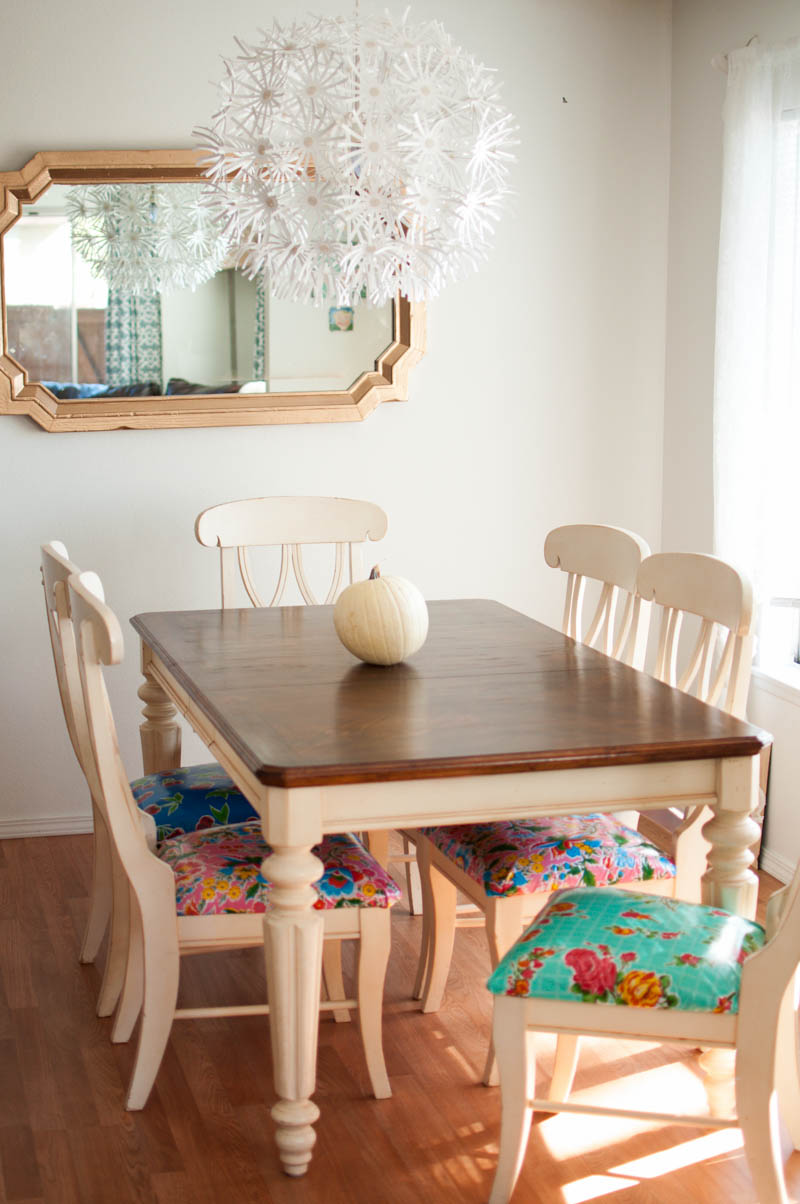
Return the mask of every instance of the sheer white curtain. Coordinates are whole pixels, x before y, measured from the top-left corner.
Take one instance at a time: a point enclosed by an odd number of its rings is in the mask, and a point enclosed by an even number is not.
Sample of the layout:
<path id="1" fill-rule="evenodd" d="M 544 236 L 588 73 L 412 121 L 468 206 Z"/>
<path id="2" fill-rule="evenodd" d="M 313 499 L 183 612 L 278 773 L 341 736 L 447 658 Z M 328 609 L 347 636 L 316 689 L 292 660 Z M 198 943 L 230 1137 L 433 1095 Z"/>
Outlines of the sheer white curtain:
<path id="1" fill-rule="evenodd" d="M 730 53 L 727 94 L 724 111 L 724 163 L 718 281 L 714 413 L 715 533 L 716 552 L 749 573 L 761 603 L 776 595 L 800 597 L 800 38 L 780 47 L 753 46 Z"/>

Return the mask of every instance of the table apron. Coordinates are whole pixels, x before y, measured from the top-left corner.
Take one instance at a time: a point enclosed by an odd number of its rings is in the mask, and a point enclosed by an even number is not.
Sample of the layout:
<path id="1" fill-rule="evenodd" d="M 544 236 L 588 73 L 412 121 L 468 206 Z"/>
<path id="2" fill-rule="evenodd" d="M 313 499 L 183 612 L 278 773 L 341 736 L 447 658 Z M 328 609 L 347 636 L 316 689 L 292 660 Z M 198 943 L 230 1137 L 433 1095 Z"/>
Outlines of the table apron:
<path id="1" fill-rule="evenodd" d="M 321 788 L 323 831 L 330 832 L 357 830 L 366 827 L 376 829 L 486 821 L 496 818 L 523 819 L 536 814 L 553 815 L 590 812 L 594 810 L 644 810 L 678 806 L 712 805 L 717 799 L 718 760 L 711 759 L 652 764 L 597 767 L 327 786 Z"/>

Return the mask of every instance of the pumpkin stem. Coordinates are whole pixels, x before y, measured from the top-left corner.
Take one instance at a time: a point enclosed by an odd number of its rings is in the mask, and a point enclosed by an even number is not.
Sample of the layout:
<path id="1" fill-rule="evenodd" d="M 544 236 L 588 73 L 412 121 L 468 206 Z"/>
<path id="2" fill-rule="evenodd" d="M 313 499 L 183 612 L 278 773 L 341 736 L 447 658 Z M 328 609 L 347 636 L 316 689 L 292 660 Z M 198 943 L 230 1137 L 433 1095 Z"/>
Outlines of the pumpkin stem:
<path id="1" fill-rule="evenodd" d="M 379 565 L 376 564 L 372 569 L 369 575 L 369 580 L 374 580 L 380 578 L 381 574 Z"/>

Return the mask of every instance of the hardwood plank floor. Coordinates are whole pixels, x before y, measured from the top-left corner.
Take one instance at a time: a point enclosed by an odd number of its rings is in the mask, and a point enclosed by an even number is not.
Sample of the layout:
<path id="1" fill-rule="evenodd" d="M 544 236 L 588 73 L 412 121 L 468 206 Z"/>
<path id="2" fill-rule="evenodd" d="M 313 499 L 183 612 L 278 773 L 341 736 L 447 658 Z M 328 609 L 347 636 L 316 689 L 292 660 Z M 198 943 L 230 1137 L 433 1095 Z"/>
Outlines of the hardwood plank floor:
<path id="1" fill-rule="evenodd" d="M 247 1204 L 350 1204 L 353 1199 L 389 1204 L 484 1204 L 498 1153 L 499 1091 L 478 1086 L 490 1020 L 485 939 L 481 930 L 460 930 L 445 1004 L 440 1013 L 424 1017 L 410 998 L 421 926 L 400 904 L 393 913 L 393 948 L 386 989 L 385 1046 L 393 1099 L 371 1100 L 355 1023 L 321 1023 L 317 1101 L 321 1110 L 315 1158 L 305 1179 L 291 1180 L 280 1172 L 272 1137 L 270 1056 L 263 1017 L 176 1022 L 153 1095 L 142 1113 L 124 1112 L 124 1088 L 132 1065 L 133 1046 L 110 1045 L 110 1022 L 94 1016 L 100 971 L 77 961 L 91 867 L 91 838 L 79 836 L 4 841 L 0 849 L 0 1084 L 0 1200 L 9 1204 Z M 710 1132 L 629 1121 L 556 1115 L 536 1122 L 514 1204 L 572 1204 L 611 1199 L 616 1204 L 687 1204 L 694 1202 L 757 1204 L 737 1131 Z M 704 1092 L 694 1056 L 672 1048 L 586 1040 L 576 1086 L 577 1099 L 611 1098 L 625 1106 L 704 1106 Z M 260 1002 L 264 991 L 261 952 L 247 951 L 185 959 L 181 1003 Z M 800 1197 L 800 1153 L 786 1164 L 790 1191 Z M 546 1079 L 552 1062 L 552 1039 L 541 1039 L 541 1074 Z M 761 874 L 761 901 L 779 884 Z"/>

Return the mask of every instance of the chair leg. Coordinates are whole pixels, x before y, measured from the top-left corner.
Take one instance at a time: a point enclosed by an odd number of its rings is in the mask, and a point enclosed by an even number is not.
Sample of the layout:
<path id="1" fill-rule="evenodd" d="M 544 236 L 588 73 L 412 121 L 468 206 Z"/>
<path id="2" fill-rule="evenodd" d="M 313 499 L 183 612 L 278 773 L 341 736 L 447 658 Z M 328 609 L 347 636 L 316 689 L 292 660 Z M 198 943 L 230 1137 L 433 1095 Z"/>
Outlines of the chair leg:
<path id="1" fill-rule="evenodd" d="M 772 1014 L 768 1004 L 766 1008 L 761 1000 L 760 1015 L 740 1016 L 736 1055 L 736 1100 L 738 1123 L 743 1133 L 745 1153 L 759 1204 L 789 1204 L 783 1173 L 778 1098 L 775 1083 L 775 1063 L 778 1013 Z"/>
<path id="2" fill-rule="evenodd" d="M 109 924 L 112 912 L 112 854 L 108 831 L 99 809 L 93 803 L 93 820 L 94 834 L 92 883 L 90 897 L 89 912 L 78 961 L 85 964 L 94 962 Z"/>
<path id="3" fill-rule="evenodd" d="M 126 1043 L 130 1038 L 142 1008 L 144 989 L 143 939 L 142 924 L 137 901 L 131 892 L 129 899 L 130 924 L 126 966 L 123 986 L 111 1033 L 111 1043 Z"/>
<path id="4" fill-rule="evenodd" d="M 496 996 L 494 1002 L 493 1037 L 500 1070 L 501 1100 L 501 1125 L 498 1163 L 488 1204 L 507 1204 L 516 1184 L 526 1152 L 532 1116 L 530 1101 L 534 1096 L 535 1073 L 535 1053 L 534 1034 L 527 1029 L 525 1000 L 505 996 Z"/>
<path id="5" fill-rule="evenodd" d="M 776 1072 L 776 1081 L 781 1115 L 787 1127 L 795 1149 L 800 1149 L 800 1069 L 798 1063 L 798 992 L 800 988 L 800 974 L 796 973 L 784 994 L 778 1024 Z"/>
<path id="6" fill-rule="evenodd" d="M 417 972 L 412 994 L 414 999 L 422 999 L 429 967 L 431 920 L 434 910 L 434 904 L 431 892 L 429 852 L 427 840 L 421 839 L 417 846 L 417 872 L 419 877 L 422 900 L 422 928 Z"/>
<path id="7" fill-rule="evenodd" d="M 486 916 L 486 931 L 492 968 L 494 970 L 503 956 L 519 937 L 523 928 L 525 915 L 529 914 L 530 896 L 518 895 L 511 895 L 503 897 L 487 899 Z M 496 1064 L 493 1040 L 490 1040 L 482 1081 L 486 1086 L 495 1086 L 498 1082 L 498 1069 Z"/>
<path id="8" fill-rule="evenodd" d="M 392 1093 L 386 1069 L 382 1043 L 382 1017 L 384 985 L 391 944 L 390 910 L 386 908 L 364 908 L 360 917 L 361 934 L 358 953 L 357 985 L 358 1017 L 367 1068 L 375 1099 L 390 1098 Z"/>
<path id="9" fill-rule="evenodd" d="M 117 854 L 109 849 L 112 880 L 112 900 L 111 923 L 108 947 L 97 1007 L 97 1014 L 102 1017 L 111 1015 L 118 1003 L 125 979 L 130 933 L 130 894 L 128 881 Z"/>
<path id="10" fill-rule="evenodd" d="M 579 1037 L 571 1034 L 560 1034 L 557 1039 L 555 1058 L 551 1084 L 549 1094 L 549 1098 L 555 1101 L 563 1101 L 567 1099 L 571 1091 L 577 1067 L 579 1052 Z"/>
<path id="11" fill-rule="evenodd" d="M 370 853 L 385 870 L 387 868 L 389 859 L 389 838 L 390 834 L 389 830 L 372 830 L 361 834 Z"/>
<path id="12" fill-rule="evenodd" d="M 425 901 L 426 907 L 430 913 L 428 930 L 427 967 L 426 979 L 422 994 L 422 1011 L 426 1013 L 438 1011 L 441 1006 L 452 957 L 456 922 L 457 888 L 432 865 L 427 865 L 428 883 Z"/>
<path id="13" fill-rule="evenodd" d="M 415 917 L 423 914 L 423 901 L 420 870 L 408 837 L 404 835 L 402 839 L 403 845 L 403 853 L 405 861 L 406 888 L 410 914 Z"/>
<path id="14" fill-rule="evenodd" d="M 134 1111 L 142 1109 L 147 1101 L 163 1058 L 174 1019 L 178 992 L 180 964 L 176 925 L 164 925 L 162 912 L 153 906 L 142 918 L 144 979 L 144 993 L 137 1051 L 126 1104 L 127 1110 Z"/>
<path id="15" fill-rule="evenodd" d="M 328 1000 L 332 1001 L 346 999 L 342 970 L 342 944 L 341 940 L 325 939 L 323 945 L 322 966 L 323 980 Z M 350 1022 L 350 1013 L 347 1008 L 338 1008 L 331 1011 L 336 1022 Z"/>

